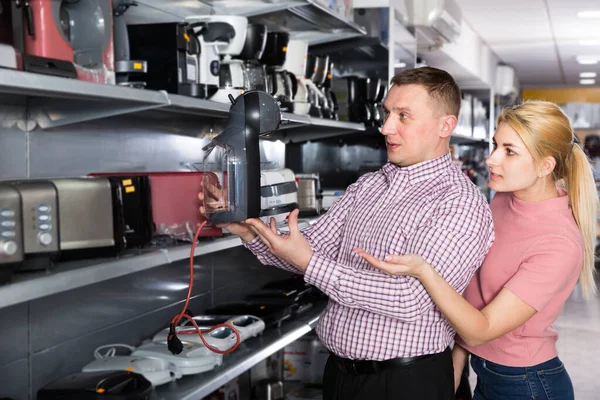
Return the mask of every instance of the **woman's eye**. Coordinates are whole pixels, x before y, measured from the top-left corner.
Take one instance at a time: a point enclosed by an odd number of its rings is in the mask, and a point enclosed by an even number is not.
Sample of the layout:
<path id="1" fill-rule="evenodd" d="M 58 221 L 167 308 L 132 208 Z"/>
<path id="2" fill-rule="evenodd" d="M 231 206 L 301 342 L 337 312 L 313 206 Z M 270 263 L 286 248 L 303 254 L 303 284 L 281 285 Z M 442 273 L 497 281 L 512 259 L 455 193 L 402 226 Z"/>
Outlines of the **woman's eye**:
<path id="1" fill-rule="evenodd" d="M 516 153 L 510 149 L 506 149 L 507 156 L 508 155 L 515 155 Z"/>

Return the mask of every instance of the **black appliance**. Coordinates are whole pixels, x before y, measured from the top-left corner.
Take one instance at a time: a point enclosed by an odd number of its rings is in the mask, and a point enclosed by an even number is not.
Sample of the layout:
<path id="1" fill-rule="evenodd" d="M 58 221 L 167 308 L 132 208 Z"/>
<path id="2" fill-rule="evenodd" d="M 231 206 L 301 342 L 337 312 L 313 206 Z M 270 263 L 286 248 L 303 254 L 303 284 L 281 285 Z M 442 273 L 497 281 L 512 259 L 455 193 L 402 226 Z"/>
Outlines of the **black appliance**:
<path id="1" fill-rule="evenodd" d="M 37 400 L 149 400 L 153 389 L 151 383 L 141 375 L 136 373 L 123 371 L 103 371 L 99 372 L 87 372 L 77 373 L 61 378 L 50 383 L 38 391 Z"/>

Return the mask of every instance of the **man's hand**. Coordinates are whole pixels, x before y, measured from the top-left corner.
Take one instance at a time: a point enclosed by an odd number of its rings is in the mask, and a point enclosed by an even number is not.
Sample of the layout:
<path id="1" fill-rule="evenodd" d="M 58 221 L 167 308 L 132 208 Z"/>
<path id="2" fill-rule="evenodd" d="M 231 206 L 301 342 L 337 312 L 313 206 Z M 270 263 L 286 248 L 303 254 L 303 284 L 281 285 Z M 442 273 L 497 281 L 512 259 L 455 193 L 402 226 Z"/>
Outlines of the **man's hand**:
<path id="1" fill-rule="evenodd" d="M 269 227 L 261 219 L 251 219 L 244 221 L 249 225 L 254 228 L 263 242 L 268 246 L 271 253 L 287 262 L 302 272 L 306 270 L 314 252 L 309 243 L 300 231 L 298 227 L 298 218 L 299 210 L 295 209 L 288 217 L 289 235 L 284 237 L 278 236 L 275 219 L 271 218 Z"/>
<path id="2" fill-rule="evenodd" d="M 206 215 L 207 209 L 212 212 L 214 212 L 224 207 L 226 199 L 221 189 L 209 183 L 204 183 L 209 193 L 209 198 L 205 200 L 204 192 L 202 191 L 197 195 L 202 204 L 199 210 L 201 214 Z M 240 236 L 243 241 L 248 242 L 252 241 L 257 235 L 255 231 L 247 224 L 242 222 L 233 222 L 235 223 L 218 224 L 217 227 L 225 229 L 235 235 Z"/>

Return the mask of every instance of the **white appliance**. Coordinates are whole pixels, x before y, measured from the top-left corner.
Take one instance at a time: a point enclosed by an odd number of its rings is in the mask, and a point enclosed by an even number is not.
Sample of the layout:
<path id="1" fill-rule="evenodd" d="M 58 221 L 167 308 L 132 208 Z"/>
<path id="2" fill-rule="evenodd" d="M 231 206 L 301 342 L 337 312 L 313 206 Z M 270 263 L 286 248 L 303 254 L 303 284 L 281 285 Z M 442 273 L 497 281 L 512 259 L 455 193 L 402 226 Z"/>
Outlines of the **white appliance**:
<path id="1" fill-rule="evenodd" d="M 462 28 L 462 12 L 456 0 L 409 0 L 407 3 L 408 19 L 407 27 L 415 29 L 418 47 L 439 46 L 447 42 L 454 42 L 460 35 Z"/>
<path id="2" fill-rule="evenodd" d="M 237 337 L 231 328 L 224 327 L 220 327 L 209 333 L 203 332 L 202 334 L 208 345 L 221 351 L 226 351 L 232 348 L 236 343 Z M 184 343 L 192 343 L 200 345 L 204 345 L 204 344 L 194 326 L 179 326 L 176 331 L 178 338 Z M 153 338 L 152 341 L 156 343 L 167 343 L 169 332 L 169 327 L 157 333 Z M 202 331 L 204 327 L 200 327 Z"/>
<path id="3" fill-rule="evenodd" d="M 212 370 L 221 365 L 223 356 L 211 351 L 203 345 L 191 343 L 185 343 L 180 354 L 174 355 L 169 351 L 166 343 L 145 343 L 133 351 L 130 355 L 147 358 L 158 358 L 174 364 L 180 370 L 182 375 L 192 375 Z"/>
<path id="4" fill-rule="evenodd" d="M 312 83 L 306 76 L 306 66 L 308 51 L 308 42 L 301 40 L 290 40 L 288 44 L 286 59 L 282 69 L 286 70 L 295 75 L 297 82 L 297 92 L 293 99 L 294 105 L 294 113 L 301 115 L 308 115 L 310 110 L 309 93 L 309 88 Z"/>
<path id="5" fill-rule="evenodd" d="M 289 169 L 274 169 L 272 170 L 261 170 L 261 219 L 268 224 L 273 216 L 278 225 L 284 224 L 289 213 L 298 207 L 298 200 L 297 185 L 294 172 Z"/>
<path id="6" fill-rule="evenodd" d="M 213 75 L 212 79 L 220 88 L 209 100 L 224 103 L 230 103 L 229 94 L 236 98 L 246 90 L 247 76 L 244 61 L 231 58 L 242 53 L 245 43 L 248 21 L 247 17 L 237 16 L 213 15 L 188 16 L 185 21 L 191 24 L 206 24 L 208 28 L 197 27 L 198 31 L 206 28 L 206 32 L 199 36 L 203 51 L 200 55 L 200 81 L 203 82 L 203 73 Z M 212 51 L 222 57 L 218 74 L 214 77 L 214 71 L 210 67 L 212 60 L 209 59 L 204 50 L 208 45 Z M 211 52 L 206 52 L 211 56 Z"/>

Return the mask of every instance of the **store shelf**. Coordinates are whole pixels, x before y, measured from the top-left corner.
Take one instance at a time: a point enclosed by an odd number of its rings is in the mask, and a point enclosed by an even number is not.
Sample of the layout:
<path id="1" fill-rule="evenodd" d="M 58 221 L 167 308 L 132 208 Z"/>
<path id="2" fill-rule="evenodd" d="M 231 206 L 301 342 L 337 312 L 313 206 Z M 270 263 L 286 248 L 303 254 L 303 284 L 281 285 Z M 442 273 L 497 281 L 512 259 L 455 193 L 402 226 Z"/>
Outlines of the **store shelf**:
<path id="1" fill-rule="evenodd" d="M 292 37 L 308 41 L 313 44 L 335 41 L 344 38 L 364 35 L 366 32 L 363 27 L 335 13 L 317 0 L 294 0 L 284 1 L 250 0 L 201 0 L 196 2 L 192 1 L 168 0 L 137 0 L 140 6 L 129 11 L 126 15 L 127 24 L 140 24 L 183 21 L 189 15 L 236 15 L 249 17 L 250 22 L 266 24 L 269 30 L 290 32 Z"/>
<path id="2" fill-rule="evenodd" d="M 84 81 L 4 69 L 0 69 L 0 93 L 11 101 L 29 106 L 30 119 L 43 129 L 51 128 L 113 116 L 128 114 L 150 110 L 154 113 L 171 113 L 195 119 L 201 122 L 211 119 L 223 120 L 228 118 L 229 104 L 172 94 L 162 91 L 144 90 L 93 83 Z M 305 132 L 321 135 L 338 135 L 365 129 L 363 125 L 287 113 L 282 113 L 281 131 L 287 131 L 280 136 L 292 141 L 294 134 Z"/>
<path id="3" fill-rule="evenodd" d="M 157 387 L 151 398 L 159 400 L 198 400 L 211 393 L 227 382 L 248 370 L 261 361 L 308 333 L 315 327 L 324 308 L 324 304 L 320 304 L 292 321 L 285 321 L 279 329 L 272 328 L 265 330 L 260 337 L 251 339 L 243 343 L 232 353 L 224 356 L 223 364 L 218 368 L 212 371 L 197 375 L 184 377 L 172 383 Z"/>
<path id="4" fill-rule="evenodd" d="M 468 145 L 472 145 L 487 146 L 489 145 L 489 141 L 490 140 L 486 139 L 475 138 L 471 136 L 462 135 L 454 133 L 453 133 L 451 137 L 450 143 L 453 144 Z"/>
<path id="5" fill-rule="evenodd" d="M 128 254 L 119 258 L 86 260 L 58 263 L 52 270 L 45 272 L 21 274 L 13 274 L 13 282 L 0 287 L 0 308 L 6 307 L 43 297 L 145 270 L 169 263 L 189 258 L 192 245 L 183 245 L 169 248 L 142 250 L 135 254 Z M 200 256 L 239 246 L 242 244 L 238 236 L 229 236 L 208 241 L 198 243 L 196 247 L 195 256 Z"/>

